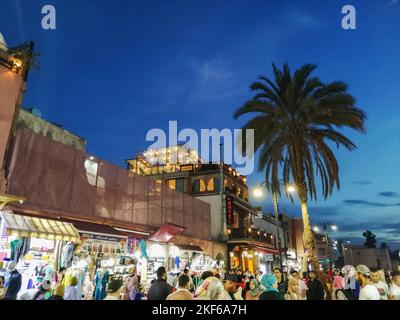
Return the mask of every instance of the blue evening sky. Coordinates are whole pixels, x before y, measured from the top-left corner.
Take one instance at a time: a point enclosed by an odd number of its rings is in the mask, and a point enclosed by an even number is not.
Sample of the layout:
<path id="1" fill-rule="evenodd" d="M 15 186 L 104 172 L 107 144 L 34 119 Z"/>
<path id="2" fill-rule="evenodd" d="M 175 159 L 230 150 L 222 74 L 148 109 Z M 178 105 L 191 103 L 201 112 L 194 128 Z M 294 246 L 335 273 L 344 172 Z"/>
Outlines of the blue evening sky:
<path id="1" fill-rule="evenodd" d="M 339 0 L 277 1 L 173 0 L 169 1 L 63 0 L 1 0 L 0 29 L 10 47 L 32 39 L 40 56 L 41 70 L 31 72 L 24 106 L 39 108 L 44 118 L 63 125 L 69 130 L 87 139 L 89 152 L 125 167 L 124 160 L 150 145 L 145 140 L 146 132 L 153 127 L 167 129 L 169 120 L 178 120 L 178 129 L 189 128 L 239 128 L 247 118 L 236 121 L 232 118 L 233 111 L 253 95 L 247 87 L 262 74 L 271 76 L 271 63 L 281 64 L 287 61 L 294 69 L 305 63 L 315 63 L 320 66 L 316 71 L 323 81 L 342 80 L 350 84 L 350 92 L 357 98 L 358 106 L 368 113 L 366 136 L 345 131 L 359 147 L 353 153 L 341 149 L 336 152 L 341 168 L 341 188 L 325 201 L 321 198 L 309 205 L 313 223 L 330 220 L 340 226 L 337 235 L 361 243 L 361 233 L 368 228 L 377 235 L 378 243 L 385 240 L 393 248 L 400 247 L 400 138 L 400 81 L 400 0 Z M 41 29 L 41 7 L 51 3 L 57 8 L 57 30 Z M 347 4 L 353 4 L 357 11 L 357 30 L 341 29 L 341 7 Z M 300 216 L 300 207 L 281 198 L 280 206 L 289 214 Z M 252 202 L 272 212 L 271 195 L 265 195 L 264 199 Z M 248 178 L 250 188 L 262 181 L 262 175 L 254 174 Z"/>

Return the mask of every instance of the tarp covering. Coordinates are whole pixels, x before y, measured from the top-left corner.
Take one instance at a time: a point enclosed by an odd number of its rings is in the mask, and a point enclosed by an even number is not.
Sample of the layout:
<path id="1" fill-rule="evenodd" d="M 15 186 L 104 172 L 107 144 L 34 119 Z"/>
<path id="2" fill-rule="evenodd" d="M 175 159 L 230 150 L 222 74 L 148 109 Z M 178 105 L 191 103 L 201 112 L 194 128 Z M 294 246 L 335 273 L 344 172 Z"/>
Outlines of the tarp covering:
<path id="1" fill-rule="evenodd" d="M 184 231 L 185 229 L 184 227 L 172 224 L 166 223 L 160 227 L 154 234 L 150 236 L 149 240 L 153 241 L 164 242 L 168 242 L 176 235 Z"/>
<path id="2" fill-rule="evenodd" d="M 8 235 L 15 235 L 19 237 L 27 237 L 42 238 L 52 240 L 59 240 L 77 242 L 79 241 L 80 237 L 78 232 L 71 223 L 64 222 L 20 215 L 9 212 L 2 211 L 1 215 L 5 222 Z"/>
<path id="3" fill-rule="evenodd" d="M 211 239 L 210 205 L 202 201 L 158 183 L 147 177 L 140 176 L 98 158 L 94 158 L 83 152 L 49 139 L 26 129 L 19 129 L 16 134 L 12 148 L 12 155 L 8 170 L 8 194 L 27 197 L 20 209 L 33 210 L 50 213 L 58 216 L 76 219 L 82 218 L 92 221 L 132 229 L 137 226 L 139 230 L 156 230 L 166 222 L 185 227 L 184 235 L 195 238 L 209 240 Z"/>

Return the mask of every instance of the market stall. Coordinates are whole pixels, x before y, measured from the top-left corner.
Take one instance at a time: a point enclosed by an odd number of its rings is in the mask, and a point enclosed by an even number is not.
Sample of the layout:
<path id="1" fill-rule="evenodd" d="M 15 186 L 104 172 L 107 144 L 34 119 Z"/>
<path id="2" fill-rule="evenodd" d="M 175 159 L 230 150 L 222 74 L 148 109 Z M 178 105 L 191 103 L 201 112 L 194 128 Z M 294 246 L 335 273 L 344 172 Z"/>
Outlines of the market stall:
<path id="1" fill-rule="evenodd" d="M 78 232 L 72 224 L 64 222 L 23 215 L 8 211 L 1 211 L 0 233 L 1 237 L 0 246 L 0 261 L 15 261 L 17 265 L 17 270 L 22 274 L 22 283 L 21 290 L 25 290 L 34 287 L 44 279 L 56 282 L 57 278 L 58 265 L 66 263 L 72 258 L 70 252 L 73 252 L 76 243 L 80 242 L 80 237 Z"/>

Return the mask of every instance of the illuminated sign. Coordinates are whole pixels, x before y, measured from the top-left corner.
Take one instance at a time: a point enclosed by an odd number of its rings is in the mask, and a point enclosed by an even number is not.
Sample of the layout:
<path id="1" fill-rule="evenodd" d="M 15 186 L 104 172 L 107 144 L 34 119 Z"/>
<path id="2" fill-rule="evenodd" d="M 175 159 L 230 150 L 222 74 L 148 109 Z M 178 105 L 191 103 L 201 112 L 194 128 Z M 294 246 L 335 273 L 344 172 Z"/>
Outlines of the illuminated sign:
<path id="1" fill-rule="evenodd" d="M 286 255 L 288 259 L 296 259 L 297 256 L 295 251 L 293 250 L 287 250 Z"/>
<path id="2" fill-rule="evenodd" d="M 226 199 L 226 222 L 227 226 L 229 226 L 233 225 L 233 199 L 231 196 L 227 196 Z"/>
<path id="3" fill-rule="evenodd" d="M 192 171 L 194 170 L 194 166 L 190 164 L 191 165 L 181 165 L 180 167 L 180 171 L 183 172 L 187 172 Z"/>

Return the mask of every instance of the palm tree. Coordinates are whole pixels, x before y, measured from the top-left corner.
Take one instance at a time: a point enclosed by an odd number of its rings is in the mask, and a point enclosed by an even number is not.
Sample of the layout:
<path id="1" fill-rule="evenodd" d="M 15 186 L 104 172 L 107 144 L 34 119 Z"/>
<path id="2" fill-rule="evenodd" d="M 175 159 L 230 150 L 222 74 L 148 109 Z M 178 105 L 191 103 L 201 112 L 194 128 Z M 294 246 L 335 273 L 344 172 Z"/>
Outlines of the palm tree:
<path id="1" fill-rule="evenodd" d="M 346 127 L 365 133 L 364 121 L 366 116 L 364 112 L 355 106 L 355 99 L 347 90 L 348 86 L 340 80 L 325 84 L 317 77 L 310 77 L 317 66 L 313 64 L 306 64 L 292 74 L 285 63 L 281 71 L 273 64 L 274 81 L 264 76 L 259 77 L 259 81 L 252 83 L 250 89 L 257 94 L 234 113 L 235 120 L 244 114 L 255 113 L 256 115 L 244 125 L 242 129 L 254 129 L 254 151 L 259 150 L 258 171 L 265 171 L 265 179 L 270 192 L 275 192 L 280 196 L 280 186 L 279 181 L 281 176 L 286 186 L 291 180 L 295 183 L 298 196 L 301 202 L 301 208 L 304 230 L 304 242 L 308 257 L 314 269 L 318 270 L 319 265 L 314 250 L 314 241 L 310 223 L 308 208 L 308 199 L 316 200 L 317 196 L 316 183 L 316 176 L 319 176 L 322 188 L 322 194 L 325 199 L 331 194 L 335 186 L 340 188 L 338 163 L 329 144 L 333 142 L 337 147 L 341 145 L 350 150 L 356 149 L 355 144 L 337 130 Z M 246 142 L 243 138 L 243 147 L 244 151 Z M 286 195 L 293 200 L 286 190 Z"/>

